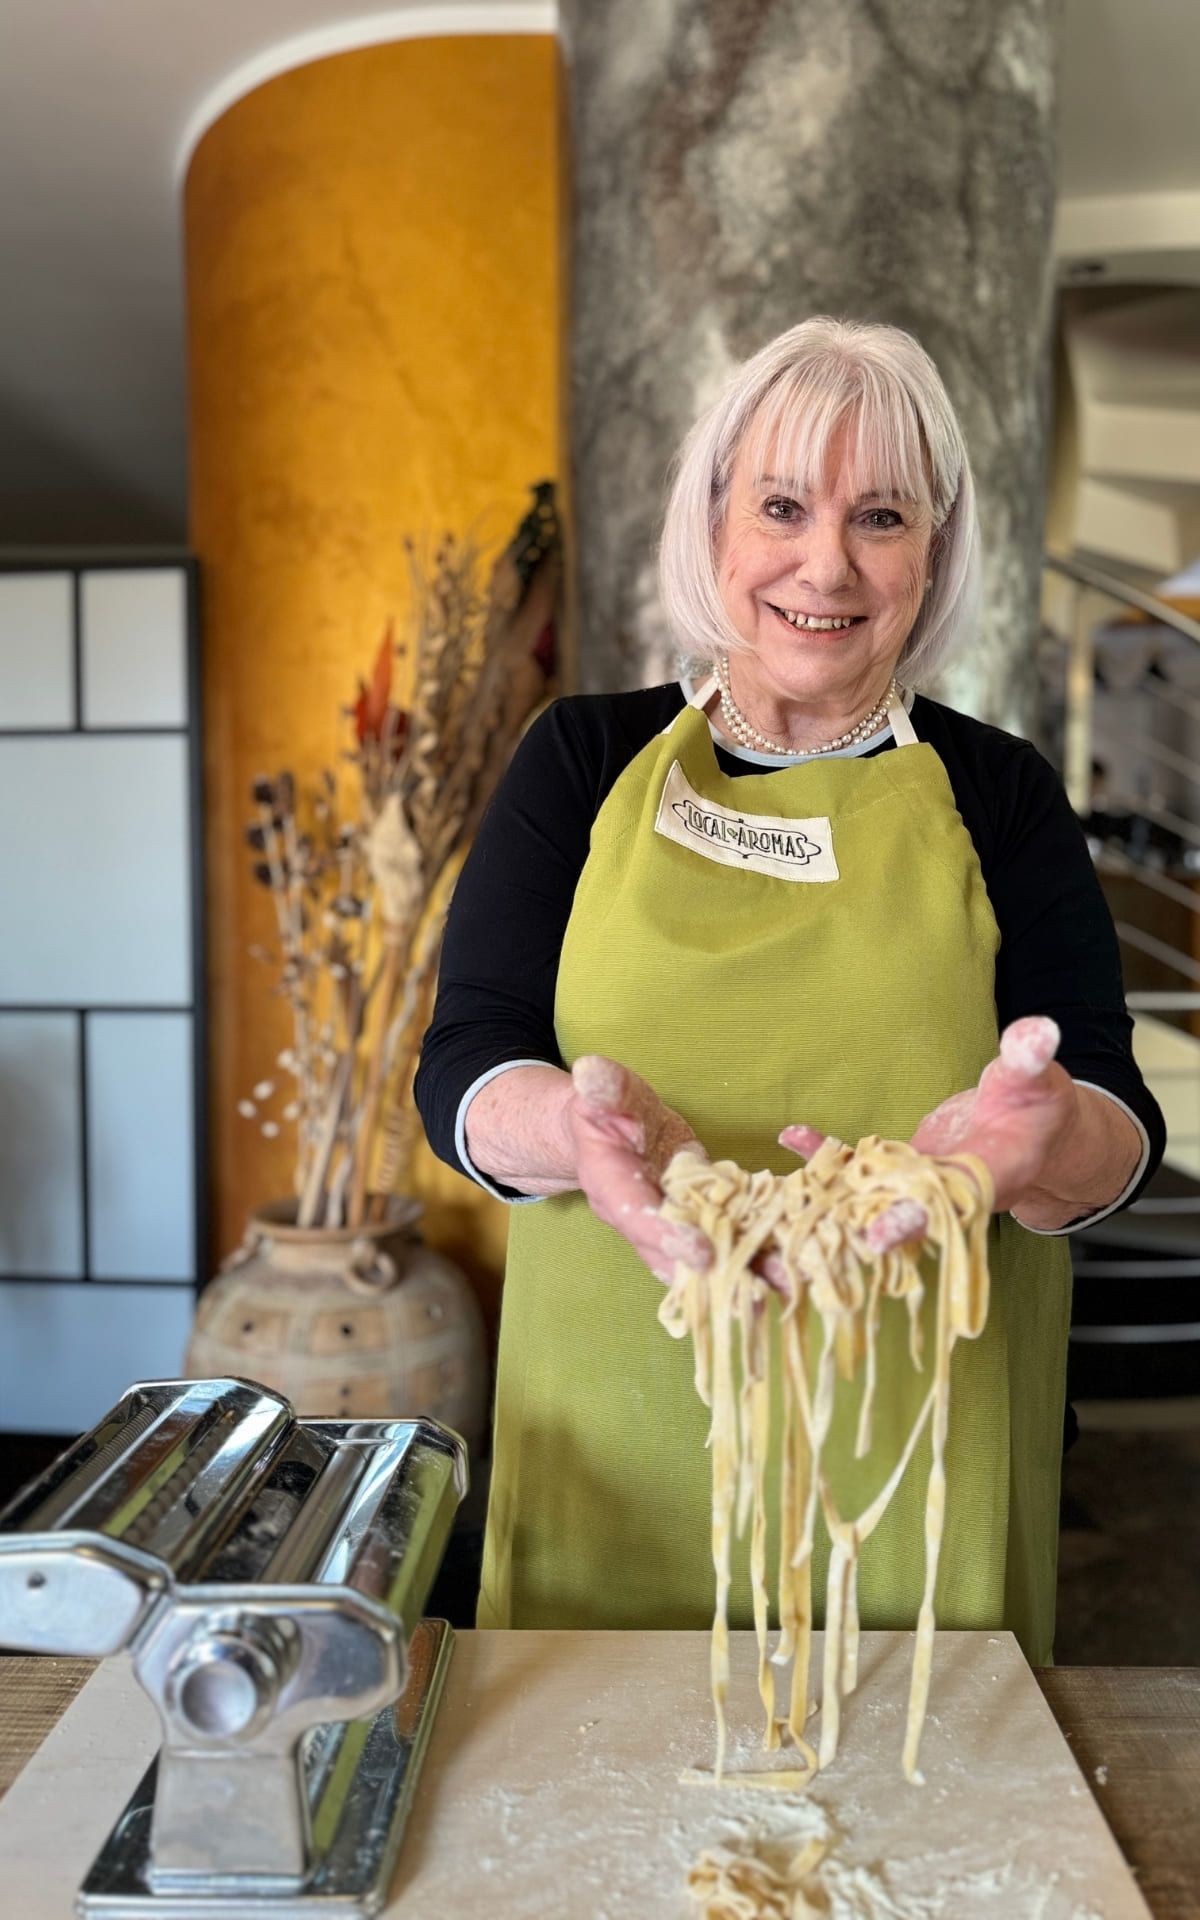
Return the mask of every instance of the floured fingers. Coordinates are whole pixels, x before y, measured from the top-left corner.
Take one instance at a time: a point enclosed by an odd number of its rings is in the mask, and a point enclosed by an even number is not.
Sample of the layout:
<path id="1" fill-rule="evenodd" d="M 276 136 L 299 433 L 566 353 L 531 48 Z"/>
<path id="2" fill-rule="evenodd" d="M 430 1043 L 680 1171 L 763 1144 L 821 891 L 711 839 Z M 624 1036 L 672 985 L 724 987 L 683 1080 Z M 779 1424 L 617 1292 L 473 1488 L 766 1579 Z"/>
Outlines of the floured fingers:
<path id="1" fill-rule="evenodd" d="M 923 1239 L 928 1227 L 928 1213 L 920 1203 L 910 1199 L 902 1199 L 895 1202 L 873 1220 L 866 1229 L 865 1238 L 870 1248 L 877 1253 L 888 1252 L 902 1243 Z"/>

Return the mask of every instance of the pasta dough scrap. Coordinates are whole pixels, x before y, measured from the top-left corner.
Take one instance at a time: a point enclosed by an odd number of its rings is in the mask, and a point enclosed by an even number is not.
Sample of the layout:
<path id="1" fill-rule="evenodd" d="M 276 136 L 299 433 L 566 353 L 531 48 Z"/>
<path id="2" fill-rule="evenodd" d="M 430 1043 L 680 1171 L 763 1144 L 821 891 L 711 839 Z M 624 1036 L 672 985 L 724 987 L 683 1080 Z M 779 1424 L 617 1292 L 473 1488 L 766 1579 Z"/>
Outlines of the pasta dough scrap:
<path id="1" fill-rule="evenodd" d="M 913 1909 L 899 1906 L 881 1879 L 867 1868 L 850 1868 L 835 1858 L 831 1839 L 813 1838 L 778 1867 L 753 1849 L 717 1846 L 704 1851 L 688 1873 L 687 1888 L 699 1911 L 699 1920 L 909 1920 Z"/>
<path id="2" fill-rule="evenodd" d="M 714 1779 L 723 1779 L 729 1670 L 728 1604 L 734 1536 L 750 1525 L 750 1577 L 768 1750 L 779 1747 L 785 1733 L 801 1754 L 804 1779 L 832 1761 L 838 1744 L 841 1698 L 857 1684 L 859 1631 L 857 1581 L 859 1550 L 881 1520 L 927 1427 L 933 1458 L 926 1494 L 924 1591 L 918 1619 L 903 1756 L 904 1773 L 913 1780 L 928 1697 L 934 1633 L 934 1594 L 945 1511 L 945 1451 L 949 1419 L 951 1354 L 958 1339 L 979 1337 L 988 1312 L 987 1231 L 994 1191 L 986 1165 L 971 1156 L 931 1158 L 902 1143 L 868 1136 L 853 1148 L 829 1137 L 806 1164 L 781 1177 L 683 1151 L 672 1160 L 663 1179 L 665 1218 L 701 1229 L 716 1250 L 712 1267 L 700 1272 L 679 1261 L 658 1316 L 673 1338 L 692 1338 L 696 1390 L 710 1410 L 713 1484 L 712 1555 L 717 1582 L 710 1671 L 718 1740 Z M 833 1417 L 839 1379 L 863 1378 L 855 1457 L 869 1453 L 877 1382 L 876 1345 L 885 1302 L 903 1301 L 908 1313 L 908 1355 L 915 1370 L 924 1368 L 922 1320 L 923 1256 L 936 1255 L 936 1328 L 931 1382 L 909 1434 L 879 1494 L 854 1517 L 842 1514 L 823 1452 Z M 768 1649 L 769 1594 L 766 1561 L 766 1481 L 771 1434 L 771 1343 L 776 1326 L 781 1345 L 779 1640 L 773 1656 Z M 806 1740 L 812 1615 L 811 1562 L 818 1505 L 832 1543 L 826 1597 L 821 1739 L 817 1752 Z M 898 1201 L 919 1205 L 927 1222 L 923 1238 L 880 1253 L 869 1242 L 871 1224 Z M 777 1316 L 766 1310 L 773 1291 L 751 1264 L 768 1252 L 780 1258 L 786 1298 Z M 774 1667 L 791 1659 L 794 1666 L 786 1721 L 776 1717 Z"/>
<path id="3" fill-rule="evenodd" d="M 821 1895 L 812 1878 L 827 1850 L 827 1843 L 812 1839 L 779 1872 L 758 1854 L 715 1847 L 702 1853 L 688 1874 L 687 1889 L 700 1910 L 701 1920 L 810 1920 L 810 1916 L 828 1915 L 828 1903 L 812 1904 Z"/>

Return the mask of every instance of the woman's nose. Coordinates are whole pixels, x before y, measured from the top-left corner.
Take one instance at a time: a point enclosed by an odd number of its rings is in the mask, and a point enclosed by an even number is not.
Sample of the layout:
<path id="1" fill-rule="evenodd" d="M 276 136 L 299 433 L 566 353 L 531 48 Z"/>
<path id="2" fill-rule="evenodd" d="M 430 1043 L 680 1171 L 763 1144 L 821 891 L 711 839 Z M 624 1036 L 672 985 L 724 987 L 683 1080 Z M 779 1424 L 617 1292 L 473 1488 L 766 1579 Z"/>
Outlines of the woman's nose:
<path id="1" fill-rule="evenodd" d="M 853 577 L 854 571 L 843 528 L 839 526 L 813 524 L 806 529 L 795 563 L 795 577 L 799 585 L 807 585 L 816 594 L 826 596 L 849 584 Z"/>

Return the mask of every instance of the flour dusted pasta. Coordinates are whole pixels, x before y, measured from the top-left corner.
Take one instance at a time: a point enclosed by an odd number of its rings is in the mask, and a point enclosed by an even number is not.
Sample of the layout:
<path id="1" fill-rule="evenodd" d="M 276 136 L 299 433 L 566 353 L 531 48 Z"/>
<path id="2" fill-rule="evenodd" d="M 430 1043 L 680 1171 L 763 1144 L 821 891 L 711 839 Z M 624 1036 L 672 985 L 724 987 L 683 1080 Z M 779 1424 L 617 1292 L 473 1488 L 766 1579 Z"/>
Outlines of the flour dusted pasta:
<path id="1" fill-rule="evenodd" d="M 729 1675 L 728 1608 L 734 1536 L 750 1525 L 750 1575 L 768 1749 L 779 1747 L 784 1727 L 802 1757 L 799 1770 L 751 1777 L 763 1785 L 796 1786 L 832 1759 L 837 1749 L 841 1698 L 856 1686 L 859 1632 L 857 1577 L 859 1550 L 881 1520 L 927 1426 L 933 1454 L 925 1507 L 925 1578 L 918 1622 L 903 1759 L 904 1773 L 913 1778 L 928 1696 L 934 1629 L 934 1593 L 945 1512 L 945 1452 L 950 1406 L 950 1360 L 956 1340 L 980 1335 L 989 1307 L 986 1237 L 994 1190 L 987 1168 L 973 1157 L 929 1158 L 909 1146 L 871 1136 L 852 1148 L 828 1138 L 807 1164 L 782 1177 L 683 1151 L 672 1160 L 663 1180 L 666 1218 L 698 1227 L 714 1245 L 715 1261 L 702 1273 L 680 1263 L 659 1313 L 668 1333 L 693 1340 L 696 1390 L 710 1408 L 713 1485 L 712 1551 L 716 1580 L 711 1679 L 717 1726 L 716 1779 L 722 1778 L 726 1743 L 725 1706 Z M 855 1456 L 869 1453 L 877 1386 L 877 1337 L 886 1301 L 901 1301 L 907 1309 L 909 1359 L 916 1370 L 925 1367 L 921 1316 L 927 1255 L 936 1256 L 936 1336 L 928 1392 L 882 1488 L 864 1511 L 843 1515 L 823 1456 L 839 1380 L 863 1376 Z M 771 1339 L 781 1340 L 779 1644 L 769 1655 L 766 1483 L 771 1436 Z M 821 1739 L 816 1753 L 805 1738 L 812 1620 L 811 1561 L 818 1506 L 832 1542 L 826 1596 Z M 871 1225 L 901 1200 L 921 1207 L 927 1222 L 922 1238 L 879 1253 L 870 1242 Z M 764 1253 L 777 1256 L 786 1279 L 779 1315 L 766 1311 L 772 1290 L 751 1264 Z M 786 1721 L 776 1717 L 774 1666 L 794 1662 Z"/>
<path id="2" fill-rule="evenodd" d="M 751 1846 L 717 1846 L 704 1850 L 687 1875 L 687 1889 L 698 1911 L 698 1920 L 903 1920 L 913 1910 L 899 1905 L 878 1875 L 865 1867 L 850 1868 L 835 1858 L 831 1837 L 811 1839 L 786 1857 L 772 1861 Z"/>
<path id="3" fill-rule="evenodd" d="M 700 1920 L 811 1920 L 828 1913 L 828 1904 L 816 1905 L 821 1893 L 813 1878 L 827 1850 L 824 1843 L 814 1839 L 779 1867 L 748 1851 L 717 1847 L 706 1850 L 691 1869 L 687 1881 L 688 1892 L 700 1911 Z"/>

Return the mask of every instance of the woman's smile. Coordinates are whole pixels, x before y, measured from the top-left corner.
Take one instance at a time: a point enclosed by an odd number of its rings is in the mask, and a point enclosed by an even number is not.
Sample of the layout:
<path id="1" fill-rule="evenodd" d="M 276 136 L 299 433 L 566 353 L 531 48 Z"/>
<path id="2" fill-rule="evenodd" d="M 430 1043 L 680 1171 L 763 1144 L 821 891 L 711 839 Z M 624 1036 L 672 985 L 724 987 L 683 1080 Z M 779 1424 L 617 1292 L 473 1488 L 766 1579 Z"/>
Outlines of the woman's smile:
<path id="1" fill-rule="evenodd" d="M 788 609 L 768 602 L 774 612 L 795 629 L 813 632 L 818 631 L 842 631 L 861 623 L 865 616 L 858 615 L 842 616 L 829 616 Z"/>

